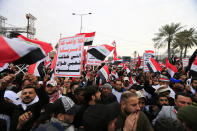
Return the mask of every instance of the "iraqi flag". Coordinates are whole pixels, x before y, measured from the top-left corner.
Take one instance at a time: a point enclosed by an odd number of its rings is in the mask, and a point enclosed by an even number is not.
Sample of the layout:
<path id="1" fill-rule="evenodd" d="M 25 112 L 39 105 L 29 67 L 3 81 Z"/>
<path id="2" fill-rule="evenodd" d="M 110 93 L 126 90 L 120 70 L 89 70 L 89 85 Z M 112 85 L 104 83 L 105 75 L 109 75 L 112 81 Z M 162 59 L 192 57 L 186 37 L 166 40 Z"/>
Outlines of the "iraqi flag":
<path id="1" fill-rule="evenodd" d="M 191 66 L 190 71 L 190 75 L 193 77 L 197 77 L 197 56 Z"/>
<path id="2" fill-rule="evenodd" d="M 105 65 L 97 72 L 99 73 L 97 73 L 99 77 L 102 82 L 101 83 L 102 85 L 106 83 L 108 81 L 109 77 L 109 70 L 107 65 Z"/>
<path id="3" fill-rule="evenodd" d="M 111 74 L 113 76 L 117 79 L 119 78 L 118 74 L 116 73 L 118 72 L 112 71 Z"/>
<path id="4" fill-rule="evenodd" d="M 168 73 L 169 73 L 172 78 L 173 78 L 174 74 L 179 71 L 178 70 L 176 67 L 177 66 L 175 66 L 170 63 L 169 62 L 167 57 L 166 59 L 166 68 Z"/>
<path id="5" fill-rule="evenodd" d="M 130 77 L 130 84 L 132 85 L 137 83 L 135 79 L 132 77 Z"/>
<path id="6" fill-rule="evenodd" d="M 82 33 L 76 34 L 76 36 L 83 35 L 85 35 L 85 39 L 84 46 L 87 46 L 92 45 L 95 34 L 95 32 L 91 32 L 93 33 Z"/>
<path id="7" fill-rule="evenodd" d="M 56 64 L 57 59 L 57 55 L 56 53 L 51 63 L 51 70 L 53 70 Z"/>
<path id="8" fill-rule="evenodd" d="M 49 52 L 53 50 L 53 47 L 48 43 L 41 41 L 40 41 L 36 39 L 33 40 L 26 37 L 22 35 L 19 35 L 18 38 L 21 38 L 28 43 L 33 43 L 39 46 L 41 47 L 39 48 L 42 48 L 45 53 L 45 56 L 47 56 Z"/>
<path id="9" fill-rule="evenodd" d="M 51 63 L 51 58 L 49 57 L 49 53 L 45 58 L 44 63 L 45 67 L 48 68 Z"/>
<path id="10" fill-rule="evenodd" d="M 156 60 L 151 57 L 147 63 L 146 64 L 150 72 L 159 72 L 157 71 L 161 72 L 163 70 L 160 65 L 156 62 Z"/>
<path id="11" fill-rule="evenodd" d="M 15 38 L 11 39 L 1 36 L 0 37 L 0 62 L 3 63 L 9 63 L 13 62 L 15 64 L 32 64 L 44 58 L 45 56 L 45 51 L 44 53 L 42 49 L 39 45 L 32 43 L 28 43 L 20 38 Z"/>
<path id="12" fill-rule="evenodd" d="M 7 63 L 0 63 L 0 72 L 8 68 L 9 64 Z"/>
<path id="13" fill-rule="evenodd" d="M 108 45 L 104 45 L 106 44 L 98 46 L 97 46 L 90 48 L 92 49 L 87 50 L 87 52 L 94 56 L 96 58 L 102 61 L 112 52 L 115 47 Z"/>
<path id="14" fill-rule="evenodd" d="M 137 68 L 139 68 L 141 65 L 141 59 L 139 55 L 138 56 Z"/>
<path id="15" fill-rule="evenodd" d="M 45 74 L 45 70 L 44 66 L 45 68 L 44 61 L 45 60 L 41 60 L 33 64 L 31 64 L 28 68 L 28 73 L 31 74 L 32 74 L 39 77 L 44 78 Z"/>

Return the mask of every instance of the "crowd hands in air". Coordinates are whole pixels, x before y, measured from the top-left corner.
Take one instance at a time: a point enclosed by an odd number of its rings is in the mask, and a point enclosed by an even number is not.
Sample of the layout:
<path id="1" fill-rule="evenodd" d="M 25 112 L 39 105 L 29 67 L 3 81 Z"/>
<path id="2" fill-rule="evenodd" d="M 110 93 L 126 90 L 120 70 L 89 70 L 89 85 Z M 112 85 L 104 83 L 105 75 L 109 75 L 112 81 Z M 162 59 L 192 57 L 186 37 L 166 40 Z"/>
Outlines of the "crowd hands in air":
<path id="1" fill-rule="evenodd" d="M 181 65 L 178 66 L 179 71 L 175 74 L 174 79 L 169 79 L 167 72 L 165 69 L 160 73 L 143 72 L 143 70 L 138 68 L 132 69 L 128 63 L 126 67 L 130 68 L 130 72 L 128 73 L 121 67 L 108 64 L 110 74 L 112 71 L 118 74 L 118 76 L 110 75 L 106 83 L 100 84 L 97 72 L 101 67 L 90 68 L 85 71 L 82 71 L 81 77 L 57 77 L 51 78 L 49 69 L 46 69 L 46 74 L 44 78 L 37 77 L 31 74 L 20 72 L 15 66 L 11 66 L 7 69 L 1 72 L 0 89 L 0 130 L 3 131 L 59 131 L 154 131 L 197 131 L 197 109 L 196 105 L 197 99 L 197 77 L 190 77 L 188 73 L 185 73 Z"/>

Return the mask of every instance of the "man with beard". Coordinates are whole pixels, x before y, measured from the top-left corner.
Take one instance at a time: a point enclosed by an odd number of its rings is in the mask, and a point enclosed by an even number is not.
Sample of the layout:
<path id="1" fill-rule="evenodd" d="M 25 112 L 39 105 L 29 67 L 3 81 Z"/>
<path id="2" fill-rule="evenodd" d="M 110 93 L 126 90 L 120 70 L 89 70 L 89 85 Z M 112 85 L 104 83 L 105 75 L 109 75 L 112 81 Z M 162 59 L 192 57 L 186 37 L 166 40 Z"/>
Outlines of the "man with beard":
<path id="1" fill-rule="evenodd" d="M 135 130 L 148 131 L 152 131 L 152 128 L 148 119 L 144 113 L 140 111 L 139 102 L 137 94 L 129 92 L 124 92 L 121 96 L 120 105 L 121 103 L 121 111 L 117 119 L 117 121 L 115 125 L 116 127 L 116 131 L 123 131 Z"/>
<path id="2" fill-rule="evenodd" d="M 53 103 L 58 99 L 62 97 L 61 93 L 59 91 L 57 86 L 57 82 L 55 80 L 51 80 L 47 82 L 45 90 L 47 93 L 49 97 L 49 103 Z"/>
<path id="3" fill-rule="evenodd" d="M 121 80 L 117 80 L 116 83 L 115 87 L 116 88 L 112 89 L 112 93 L 116 96 L 118 102 L 120 102 L 121 95 L 123 91 L 122 82 Z"/>
<path id="4" fill-rule="evenodd" d="M 5 91 L 5 86 L 4 88 L 0 82 L 0 111 L 1 113 L 9 115 L 11 118 L 11 131 L 14 130 L 18 130 L 23 131 L 23 130 L 27 131 L 30 130 L 33 124 L 39 116 L 42 108 L 49 102 L 49 99 L 44 89 L 44 88 L 41 87 L 36 85 L 36 87 L 30 86 L 25 87 L 22 91 L 21 96 L 21 98 L 19 102 L 19 105 L 15 105 L 11 103 L 7 103 L 3 98 L 3 95 Z"/>

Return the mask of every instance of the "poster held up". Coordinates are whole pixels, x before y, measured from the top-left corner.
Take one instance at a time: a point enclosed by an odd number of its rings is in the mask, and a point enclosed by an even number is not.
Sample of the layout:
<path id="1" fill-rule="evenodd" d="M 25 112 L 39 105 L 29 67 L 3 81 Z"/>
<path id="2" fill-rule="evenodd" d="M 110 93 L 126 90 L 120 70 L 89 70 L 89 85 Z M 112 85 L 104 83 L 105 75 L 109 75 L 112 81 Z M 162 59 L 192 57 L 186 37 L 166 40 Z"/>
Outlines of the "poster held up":
<path id="1" fill-rule="evenodd" d="M 63 38 L 59 40 L 57 56 L 57 59 L 55 69 L 55 76 L 64 77 L 79 77 L 81 76 L 82 62 L 83 57 L 84 41 L 85 38 L 83 34 L 82 36 L 77 36 L 73 37 Z"/>

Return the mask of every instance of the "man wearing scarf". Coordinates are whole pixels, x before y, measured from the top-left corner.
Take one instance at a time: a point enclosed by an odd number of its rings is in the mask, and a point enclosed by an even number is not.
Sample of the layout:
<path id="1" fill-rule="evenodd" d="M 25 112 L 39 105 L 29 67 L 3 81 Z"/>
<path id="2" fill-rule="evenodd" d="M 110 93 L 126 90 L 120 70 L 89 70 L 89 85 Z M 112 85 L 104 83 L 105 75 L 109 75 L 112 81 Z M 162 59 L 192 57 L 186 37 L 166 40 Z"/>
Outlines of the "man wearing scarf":
<path id="1" fill-rule="evenodd" d="M 18 130 L 23 131 L 23 130 L 27 131 L 31 129 L 32 126 L 38 117 L 39 117 L 41 110 L 49 101 L 48 97 L 43 87 L 41 87 L 37 85 L 34 85 L 37 87 L 29 86 L 28 86 L 23 89 L 22 90 L 21 96 L 19 100 L 19 104 L 18 105 L 14 105 L 16 104 L 6 102 L 3 98 L 6 87 L 7 86 L 2 86 L 2 80 L 0 83 L 0 113 L 9 115 L 11 118 L 11 125 L 10 129 L 11 131 L 14 130 L 14 131 Z"/>
<path id="2" fill-rule="evenodd" d="M 57 82 L 54 80 L 49 80 L 46 85 L 45 91 L 46 91 L 49 97 L 49 103 L 53 103 L 58 99 L 62 97 L 62 96 L 57 86 Z"/>

